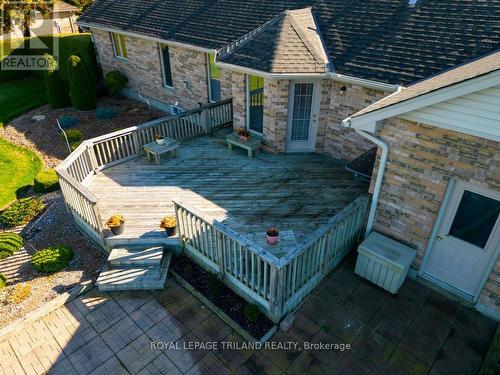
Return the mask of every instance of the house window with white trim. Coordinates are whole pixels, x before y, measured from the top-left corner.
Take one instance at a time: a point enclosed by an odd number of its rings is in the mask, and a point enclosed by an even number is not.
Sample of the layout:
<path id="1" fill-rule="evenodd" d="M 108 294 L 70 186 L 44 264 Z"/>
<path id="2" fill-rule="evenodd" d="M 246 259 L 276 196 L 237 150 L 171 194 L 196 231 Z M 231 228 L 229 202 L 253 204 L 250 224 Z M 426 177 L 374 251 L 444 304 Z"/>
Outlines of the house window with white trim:
<path id="1" fill-rule="evenodd" d="M 168 45 L 160 44 L 160 54 L 163 76 L 163 80 L 165 88 L 166 87 L 173 87 L 173 83 L 170 58 L 169 49 Z"/>
<path id="2" fill-rule="evenodd" d="M 209 83 L 209 100 L 215 102 L 221 100 L 221 94 L 220 73 L 220 68 L 215 65 L 215 54 L 207 54 L 207 63 Z"/>
<path id="3" fill-rule="evenodd" d="M 121 34 L 113 32 L 112 34 L 111 32 L 111 38 L 115 57 L 121 58 L 126 60 L 128 56 L 127 51 L 125 39 L 125 36 Z"/>

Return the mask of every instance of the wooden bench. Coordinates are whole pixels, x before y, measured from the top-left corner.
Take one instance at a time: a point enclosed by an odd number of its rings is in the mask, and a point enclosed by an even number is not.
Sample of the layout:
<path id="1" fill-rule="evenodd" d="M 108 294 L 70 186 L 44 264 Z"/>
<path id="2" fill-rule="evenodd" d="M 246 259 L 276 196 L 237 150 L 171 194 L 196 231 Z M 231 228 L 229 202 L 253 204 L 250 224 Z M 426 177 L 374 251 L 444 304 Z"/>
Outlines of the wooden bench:
<path id="1" fill-rule="evenodd" d="M 163 144 L 159 144 L 155 141 L 144 145 L 143 147 L 147 155 L 149 161 L 151 162 L 151 156 L 154 156 L 154 159 L 157 165 L 160 164 L 160 156 L 165 153 L 172 152 L 176 158 L 178 155 L 178 150 L 180 143 L 174 139 L 169 138 L 165 138 Z"/>
<path id="2" fill-rule="evenodd" d="M 228 149 L 231 151 L 233 145 L 247 150 L 249 159 L 253 157 L 254 152 L 258 153 L 262 144 L 262 139 L 252 136 L 246 141 L 241 140 L 235 132 L 226 137 L 226 140 L 228 145 Z"/>

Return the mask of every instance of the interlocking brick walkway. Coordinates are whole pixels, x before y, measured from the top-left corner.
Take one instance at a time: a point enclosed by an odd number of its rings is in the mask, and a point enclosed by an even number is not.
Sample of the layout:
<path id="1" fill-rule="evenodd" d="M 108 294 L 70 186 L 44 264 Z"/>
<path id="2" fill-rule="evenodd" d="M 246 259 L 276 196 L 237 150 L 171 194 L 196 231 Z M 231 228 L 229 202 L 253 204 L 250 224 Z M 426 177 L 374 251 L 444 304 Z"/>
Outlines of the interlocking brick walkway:
<path id="1" fill-rule="evenodd" d="M 406 281 L 398 296 L 394 297 L 364 281 L 352 273 L 352 266 L 347 264 L 331 274 L 327 280 L 297 312 L 293 328 L 287 332 L 279 332 L 271 339 L 275 343 L 298 342 L 298 350 L 235 350 L 219 347 L 215 350 L 184 348 L 190 343 L 220 341 L 243 343 L 243 339 L 199 301 L 171 279 L 167 283 L 167 288 L 162 292 L 116 293 L 100 293 L 95 289 L 51 313 L 0 343 L 0 374 L 104 374 L 208 374 L 403 374 L 458 375 L 475 374 L 479 368 L 495 326 L 494 322 L 467 308 L 442 296 L 411 280 Z M 302 350 L 304 342 L 321 343 L 350 343 L 353 349 L 343 351 L 318 349 Z M 151 349 L 152 342 L 176 342 L 179 348 Z"/>

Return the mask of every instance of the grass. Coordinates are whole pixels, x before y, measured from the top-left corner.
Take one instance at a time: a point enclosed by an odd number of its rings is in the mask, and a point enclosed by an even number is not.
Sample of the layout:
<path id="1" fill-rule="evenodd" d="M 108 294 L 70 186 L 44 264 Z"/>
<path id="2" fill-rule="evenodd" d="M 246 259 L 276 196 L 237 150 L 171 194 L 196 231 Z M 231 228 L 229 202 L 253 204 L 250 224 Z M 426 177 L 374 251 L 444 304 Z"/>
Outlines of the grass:
<path id="1" fill-rule="evenodd" d="M 43 79 L 34 77 L 16 81 L 4 82 L 0 85 L 0 127 L 9 121 L 32 109 L 39 107 L 47 103 L 45 85 Z"/>
<path id="2" fill-rule="evenodd" d="M 16 199 L 16 192 L 21 188 L 32 185 L 36 174 L 42 169 L 42 161 L 33 151 L 17 146 L 8 142 L 0 137 L 0 171 L 3 171 L 0 174 L 0 209 L 1 209 Z M 0 108 L 2 107 L 0 103 Z"/>
<path id="3" fill-rule="evenodd" d="M 7 283 L 7 278 L 2 274 L 0 274 L 0 290 L 4 288 L 5 288 L 5 287 Z"/>

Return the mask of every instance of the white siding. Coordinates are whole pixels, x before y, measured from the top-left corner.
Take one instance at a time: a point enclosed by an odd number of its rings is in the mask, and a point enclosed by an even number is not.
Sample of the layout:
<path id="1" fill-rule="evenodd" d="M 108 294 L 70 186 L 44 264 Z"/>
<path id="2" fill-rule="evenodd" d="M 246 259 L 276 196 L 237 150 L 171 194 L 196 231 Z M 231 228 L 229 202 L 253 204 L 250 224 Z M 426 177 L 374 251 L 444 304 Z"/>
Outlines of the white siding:
<path id="1" fill-rule="evenodd" d="M 409 120 L 423 123 L 478 136 L 489 137 L 493 136 L 495 140 L 500 141 L 500 85 L 486 89 L 445 101 L 413 111 L 400 116 Z"/>

